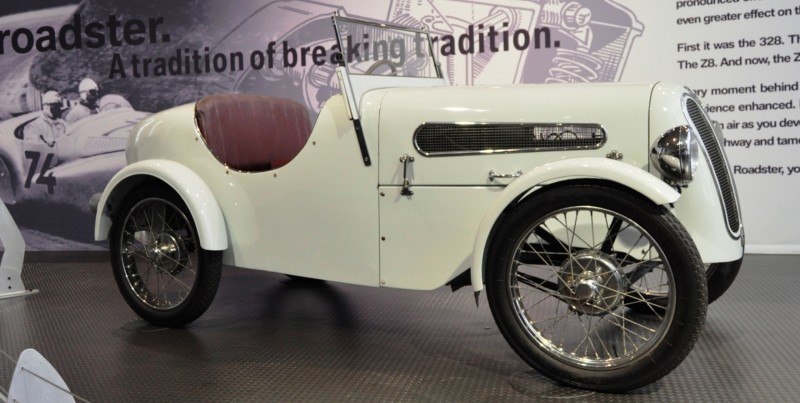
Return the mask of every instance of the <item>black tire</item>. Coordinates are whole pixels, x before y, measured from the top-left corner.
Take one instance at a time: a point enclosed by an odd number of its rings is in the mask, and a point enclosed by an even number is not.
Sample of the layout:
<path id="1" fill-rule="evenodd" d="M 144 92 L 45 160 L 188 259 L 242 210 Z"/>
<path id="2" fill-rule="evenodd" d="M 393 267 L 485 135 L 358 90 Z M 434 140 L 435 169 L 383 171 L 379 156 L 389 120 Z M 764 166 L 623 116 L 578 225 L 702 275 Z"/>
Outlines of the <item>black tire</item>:
<path id="1" fill-rule="evenodd" d="M 313 278 L 287 274 L 285 275 L 293 284 L 301 284 L 312 285 L 321 284 L 325 282 L 324 280 Z"/>
<path id="2" fill-rule="evenodd" d="M 120 291 L 128 305 L 142 318 L 153 325 L 176 328 L 184 326 L 201 316 L 213 302 L 220 282 L 222 251 L 206 251 L 200 247 L 196 228 L 190 212 L 179 196 L 168 186 L 151 184 L 132 190 L 124 199 L 114 217 L 110 235 L 110 249 L 113 273 Z"/>
<path id="3" fill-rule="evenodd" d="M 641 387 L 657 380 L 669 373 L 689 354 L 703 327 L 707 306 L 707 292 L 703 265 L 698 252 L 686 230 L 669 211 L 629 192 L 598 186 L 574 185 L 538 192 L 514 207 L 501 222 L 490 245 L 486 271 L 487 295 L 494 318 L 503 335 L 519 356 L 531 366 L 550 378 L 568 385 L 602 392 L 621 392 Z M 654 309 L 646 316 L 628 308 L 630 296 L 640 302 L 644 292 L 662 292 L 667 303 L 660 314 Z M 614 230 L 614 218 L 622 222 Z"/>
<path id="4" fill-rule="evenodd" d="M 708 303 L 709 305 L 715 301 L 720 297 L 728 290 L 735 280 L 742 264 L 743 258 L 736 261 L 720 263 L 707 264 L 706 273 L 708 296 Z M 642 303 L 631 303 L 629 307 L 636 310 L 641 313 L 649 313 L 651 308 L 648 304 Z M 663 298 L 648 296 L 644 298 L 649 302 L 656 305 L 664 305 Z"/>
<path id="5" fill-rule="evenodd" d="M 735 280 L 742 264 L 743 258 L 732 262 L 710 264 L 706 271 L 708 294 L 708 303 L 710 304 L 715 301 L 720 297 L 728 290 Z"/>

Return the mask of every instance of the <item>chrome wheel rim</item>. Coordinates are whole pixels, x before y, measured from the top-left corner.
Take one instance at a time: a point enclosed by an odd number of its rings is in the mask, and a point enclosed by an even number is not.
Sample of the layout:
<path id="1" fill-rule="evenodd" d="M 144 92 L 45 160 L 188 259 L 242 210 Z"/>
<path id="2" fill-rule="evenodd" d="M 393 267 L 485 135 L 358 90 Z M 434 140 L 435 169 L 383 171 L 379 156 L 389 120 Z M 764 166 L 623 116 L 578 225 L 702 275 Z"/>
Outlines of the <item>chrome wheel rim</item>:
<path id="1" fill-rule="evenodd" d="M 161 311 L 173 309 L 181 305 L 187 298 L 191 292 L 197 279 L 198 248 L 194 231 L 189 220 L 181 210 L 173 204 L 160 198 L 148 198 L 137 203 L 130 211 L 123 222 L 123 229 L 119 245 L 125 284 L 138 301 L 150 308 Z"/>
<path id="2" fill-rule="evenodd" d="M 569 365 L 598 369 L 612 369 L 629 364 L 647 355 L 664 338 L 675 312 L 675 295 L 673 273 L 661 247 L 642 227 L 621 214 L 597 207 L 582 206 L 562 209 L 545 216 L 527 229 L 516 243 L 508 272 L 509 291 L 516 318 L 529 338 L 551 356 Z M 629 307 L 633 304 L 645 304 L 636 312 Z M 661 297 L 654 302 L 653 295 Z"/>

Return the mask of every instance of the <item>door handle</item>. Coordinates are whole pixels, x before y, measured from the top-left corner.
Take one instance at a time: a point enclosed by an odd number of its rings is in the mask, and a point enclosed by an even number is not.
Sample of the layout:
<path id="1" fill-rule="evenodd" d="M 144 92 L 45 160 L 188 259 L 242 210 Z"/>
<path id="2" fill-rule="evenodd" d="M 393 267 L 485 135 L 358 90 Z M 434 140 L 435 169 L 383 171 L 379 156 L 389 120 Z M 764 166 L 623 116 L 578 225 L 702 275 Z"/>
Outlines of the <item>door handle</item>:
<path id="1" fill-rule="evenodd" d="M 520 170 L 519 170 L 513 173 L 507 174 L 497 174 L 494 170 L 490 170 L 488 175 L 490 181 L 494 181 L 496 179 L 511 179 L 519 177 L 524 173 Z"/>

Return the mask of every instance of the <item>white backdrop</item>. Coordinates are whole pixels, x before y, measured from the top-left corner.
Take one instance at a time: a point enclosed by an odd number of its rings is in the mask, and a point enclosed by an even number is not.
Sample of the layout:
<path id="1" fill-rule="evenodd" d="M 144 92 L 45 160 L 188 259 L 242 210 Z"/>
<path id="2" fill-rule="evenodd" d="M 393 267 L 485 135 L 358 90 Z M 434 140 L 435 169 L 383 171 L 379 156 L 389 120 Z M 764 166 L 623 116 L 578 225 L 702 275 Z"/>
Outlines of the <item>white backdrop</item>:
<path id="1" fill-rule="evenodd" d="M 330 15 L 335 9 L 348 16 L 426 27 L 440 40 L 441 58 L 454 85 L 466 85 L 579 81 L 668 81 L 690 86 L 711 109 L 711 116 L 725 125 L 728 152 L 738 186 L 746 229 L 747 253 L 800 253 L 797 231 L 800 217 L 794 210 L 800 200 L 800 43 L 800 0 L 401 0 L 236 0 L 141 0 L 134 2 L 95 0 L 54 0 L 52 5 L 16 7 L 26 12 L 0 17 L 0 151 L 10 175 L 0 177 L 0 193 L 6 202 L 18 201 L 11 209 L 31 249 L 87 249 L 103 247 L 91 242 L 91 217 L 87 201 L 124 162 L 122 148 L 96 150 L 96 155 L 75 159 L 54 148 L 45 152 L 59 155 L 60 165 L 43 166 L 23 157 L 20 133 L 30 121 L 41 115 L 40 93 L 57 89 L 69 106 L 79 102 L 77 83 L 86 76 L 96 80 L 103 94 L 117 94 L 128 101 L 137 114 L 107 116 L 104 123 L 70 127 L 74 136 L 112 136 L 124 144 L 122 131 L 139 117 L 213 93 L 227 91 L 271 94 L 301 101 L 314 113 L 336 89 L 332 65 L 285 66 L 280 54 L 286 43 L 295 49 L 332 46 Z M 537 49 L 533 40 L 522 50 L 498 42 L 497 49 L 469 52 L 458 49 L 450 54 L 441 47 L 448 37 L 457 41 L 468 32 L 488 34 L 489 26 L 513 39 L 520 30 L 542 41 Z M 234 71 L 214 72 L 214 61 L 241 52 L 246 66 Z M 256 52 L 263 56 L 272 41 L 277 51 L 275 67 L 253 68 L 249 63 Z M 197 67 L 166 68 L 170 61 L 198 55 Z M 76 47 L 74 32 L 81 34 L 82 47 Z"/>
<path id="2" fill-rule="evenodd" d="M 635 13 L 645 26 L 643 34 L 636 42 L 622 79 L 626 81 L 661 80 L 683 83 L 698 92 L 706 106 L 718 107 L 710 117 L 725 124 L 726 150 L 734 169 L 744 216 L 746 235 L 746 251 L 750 253 L 800 253 L 800 215 L 796 209 L 800 204 L 800 94 L 798 86 L 800 72 L 800 1 L 782 0 L 756 1 L 621 1 Z M 756 107 L 792 109 L 752 110 L 754 102 Z M 702 22 L 692 23 L 698 16 Z"/>

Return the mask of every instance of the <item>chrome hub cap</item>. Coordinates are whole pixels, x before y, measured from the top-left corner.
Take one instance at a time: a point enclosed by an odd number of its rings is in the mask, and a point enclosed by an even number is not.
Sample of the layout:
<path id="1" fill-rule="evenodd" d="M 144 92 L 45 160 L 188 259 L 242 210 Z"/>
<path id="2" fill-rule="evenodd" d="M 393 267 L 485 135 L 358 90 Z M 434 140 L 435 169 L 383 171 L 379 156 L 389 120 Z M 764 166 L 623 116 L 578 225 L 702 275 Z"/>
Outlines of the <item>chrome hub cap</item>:
<path id="1" fill-rule="evenodd" d="M 623 301 L 624 281 L 621 273 L 618 269 L 616 260 L 613 256 L 594 250 L 590 250 L 577 254 L 563 264 L 561 270 L 559 291 L 566 301 L 569 301 L 571 309 L 582 314 L 595 315 L 602 315 L 615 308 Z"/>
<path id="2" fill-rule="evenodd" d="M 170 233 L 160 233 L 155 236 L 154 242 L 149 251 L 149 256 L 155 265 L 166 272 L 172 274 L 177 274 L 182 268 L 180 262 L 183 254 L 178 239 Z"/>

